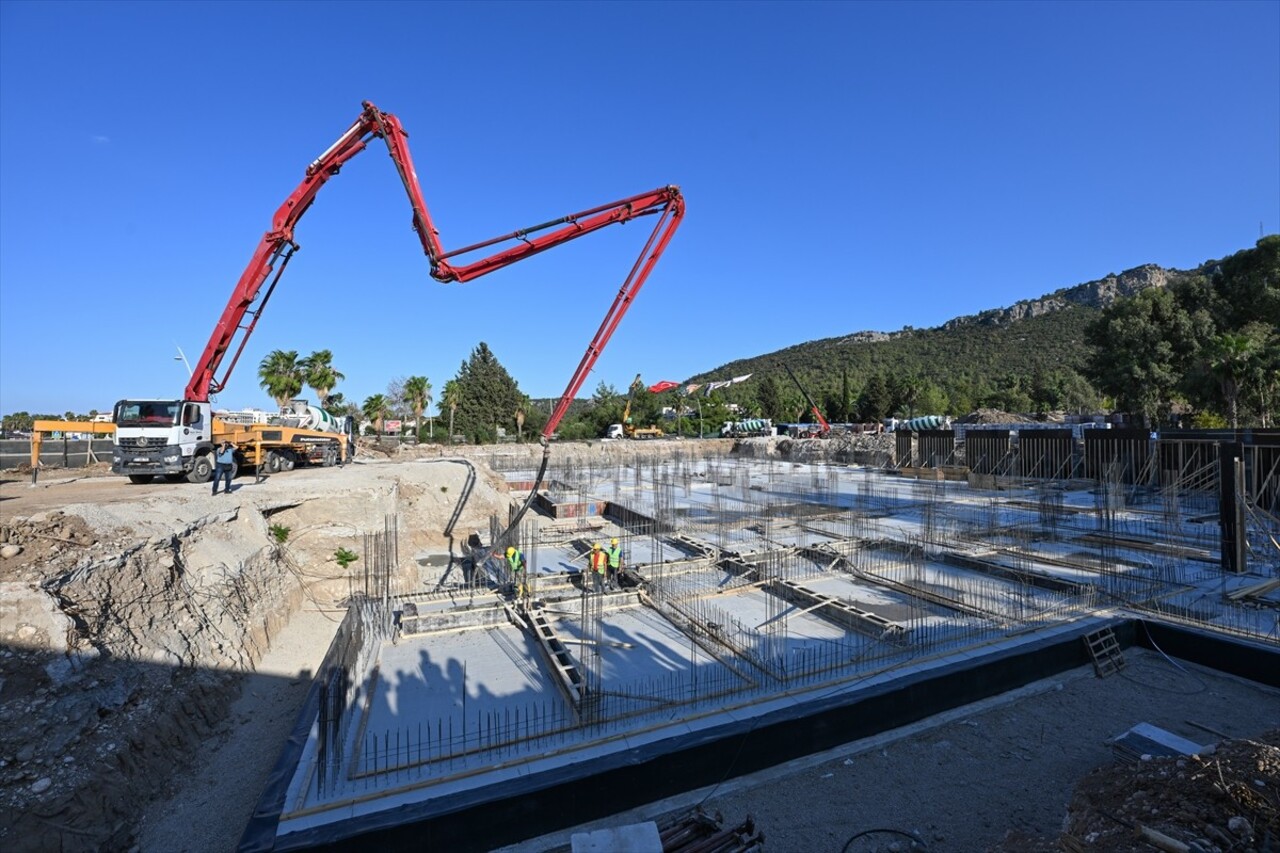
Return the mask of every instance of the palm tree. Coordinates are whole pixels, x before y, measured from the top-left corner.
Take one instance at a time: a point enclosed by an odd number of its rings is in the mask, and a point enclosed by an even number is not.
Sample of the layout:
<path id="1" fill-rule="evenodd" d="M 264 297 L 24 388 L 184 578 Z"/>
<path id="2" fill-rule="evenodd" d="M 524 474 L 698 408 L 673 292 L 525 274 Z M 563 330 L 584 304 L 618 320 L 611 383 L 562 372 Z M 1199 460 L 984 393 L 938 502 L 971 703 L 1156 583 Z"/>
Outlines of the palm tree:
<path id="1" fill-rule="evenodd" d="M 382 435 L 384 422 L 391 409 L 390 402 L 383 394 L 376 394 L 366 398 L 360 410 L 366 419 L 373 421 L 378 434 Z"/>
<path id="2" fill-rule="evenodd" d="M 1264 342 L 1254 363 L 1254 393 L 1260 413 L 1260 423 L 1263 428 L 1271 427 L 1272 412 L 1280 387 L 1280 335 L 1272 339 Z"/>
<path id="3" fill-rule="evenodd" d="M 1232 430 L 1238 429 L 1238 405 L 1241 381 L 1246 378 L 1257 349 L 1256 342 L 1247 335 L 1227 333 L 1219 336 L 1214 343 L 1210 356 L 1209 369 L 1218 379 L 1228 406 Z"/>
<path id="4" fill-rule="evenodd" d="M 277 350 L 268 354 L 259 365 L 258 373 L 261 386 L 275 401 L 282 408 L 301 392 L 303 385 L 303 372 L 298 362 L 298 355 L 296 351 L 287 351 Z"/>
<path id="5" fill-rule="evenodd" d="M 325 409 L 331 414 L 338 417 L 346 416 L 352 418 L 353 422 L 358 422 L 362 415 L 361 407 L 354 402 L 347 402 L 342 392 L 334 392 L 327 397 Z"/>
<path id="6" fill-rule="evenodd" d="M 333 354 L 328 350 L 319 350 L 298 361 L 298 367 L 306 384 L 316 391 L 320 408 L 326 408 L 330 393 L 334 386 L 345 378 L 344 374 L 334 369 L 331 363 Z"/>
<path id="7" fill-rule="evenodd" d="M 403 384 L 403 398 L 413 411 L 415 418 L 415 430 L 420 438 L 420 421 L 424 410 L 428 408 L 432 400 L 431 390 L 432 386 L 426 376 L 410 376 Z"/>
<path id="8" fill-rule="evenodd" d="M 454 418 L 457 408 L 461 401 L 461 387 L 456 379 L 451 379 L 445 382 L 440 403 L 441 408 L 447 407 L 450 413 L 449 428 L 449 442 L 453 442 L 454 426 Z"/>

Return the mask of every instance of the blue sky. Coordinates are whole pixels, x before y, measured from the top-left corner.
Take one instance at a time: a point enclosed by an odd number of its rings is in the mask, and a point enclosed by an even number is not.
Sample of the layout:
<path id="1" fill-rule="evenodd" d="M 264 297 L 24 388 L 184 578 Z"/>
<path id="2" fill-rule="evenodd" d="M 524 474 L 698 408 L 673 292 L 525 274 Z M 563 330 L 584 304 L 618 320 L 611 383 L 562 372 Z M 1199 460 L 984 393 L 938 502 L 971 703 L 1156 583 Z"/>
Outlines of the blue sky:
<path id="1" fill-rule="evenodd" d="M 1239 250 L 1280 227 L 1280 3 L 240 3 L 4 2 L 0 4 L 0 411 L 84 412 L 130 396 L 179 397 L 188 379 L 176 348 L 196 359 L 274 211 L 302 178 L 304 167 L 348 127 L 367 98 L 404 122 L 427 203 L 448 249 L 667 184 L 680 184 L 689 204 L 685 223 L 584 386 L 683 378 L 735 359 L 857 330 L 925 327 L 1150 262 L 1183 268 Z M 271 349 L 332 350 L 348 399 L 362 400 L 399 376 L 425 374 L 438 390 L 483 339 L 530 396 L 558 396 L 646 237 L 647 225 L 616 226 L 462 286 L 435 284 L 411 228 L 408 203 L 384 148 L 370 146 L 326 186 L 295 232 L 302 250 L 292 262 L 217 406 L 270 408 L 255 366 Z"/>

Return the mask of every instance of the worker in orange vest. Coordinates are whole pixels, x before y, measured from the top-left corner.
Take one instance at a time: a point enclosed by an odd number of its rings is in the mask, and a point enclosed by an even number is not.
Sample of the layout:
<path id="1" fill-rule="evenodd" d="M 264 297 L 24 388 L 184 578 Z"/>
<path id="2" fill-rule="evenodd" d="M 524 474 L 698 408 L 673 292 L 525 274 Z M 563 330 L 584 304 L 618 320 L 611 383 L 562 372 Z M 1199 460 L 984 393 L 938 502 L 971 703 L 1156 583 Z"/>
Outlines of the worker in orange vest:
<path id="1" fill-rule="evenodd" d="M 604 581 L 609 559 L 599 543 L 594 543 L 590 557 L 590 570 L 593 580 L 593 588 L 596 593 L 603 594 Z"/>

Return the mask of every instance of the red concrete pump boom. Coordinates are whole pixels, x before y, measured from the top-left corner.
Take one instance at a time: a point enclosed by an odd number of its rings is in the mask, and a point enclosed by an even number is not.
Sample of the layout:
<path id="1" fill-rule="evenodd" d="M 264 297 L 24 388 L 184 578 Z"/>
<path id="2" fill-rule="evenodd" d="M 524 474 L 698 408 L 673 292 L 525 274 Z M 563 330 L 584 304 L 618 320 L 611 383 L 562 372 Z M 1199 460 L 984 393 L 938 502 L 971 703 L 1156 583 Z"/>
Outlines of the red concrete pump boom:
<path id="1" fill-rule="evenodd" d="M 684 215 L 684 201 L 678 187 L 668 186 L 579 212 L 448 252 L 444 251 L 424 200 L 407 143 L 408 136 L 396 116 L 381 111 L 366 100 L 361 115 L 345 133 L 309 166 L 301 183 L 277 210 L 270 231 L 266 232 L 240 278 L 192 374 L 185 396 L 188 401 L 206 402 L 211 394 L 223 390 L 280 276 L 298 247 L 293 238 L 294 227 L 315 199 L 319 189 L 374 138 L 383 139 L 408 194 L 413 211 L 413 225 L 430 263 L 430 275 L 441 282 L 466 282 L 609 225 L 655 214 L 659 219 L 590 344 L 541 434 L 544 445 L 554 432 L 597 359 L 668 244 Z M 506 243 L 514 244 L 491 255 L 466 264 L 454 264 L 450 259 Z M 236 349 L 221 378 L 214 376 L 234 344 Z"/>

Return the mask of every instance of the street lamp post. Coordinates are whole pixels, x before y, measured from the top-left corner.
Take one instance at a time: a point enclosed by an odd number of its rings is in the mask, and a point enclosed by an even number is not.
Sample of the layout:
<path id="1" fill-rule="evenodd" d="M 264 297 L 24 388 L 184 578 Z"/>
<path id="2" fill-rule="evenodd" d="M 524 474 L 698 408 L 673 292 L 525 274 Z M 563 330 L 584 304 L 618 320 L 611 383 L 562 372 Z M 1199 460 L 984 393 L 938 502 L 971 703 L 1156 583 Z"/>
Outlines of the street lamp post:
<path id="1" fill-rule="evenodd" d="M 178 352 L 178 356 L 174 356 L 174 360 L 179 360 L 183 362 L 189 374 L 189 378 L 193 375 L 193 371 L 182 350 L 181 347 L 174 344 Z"/>

